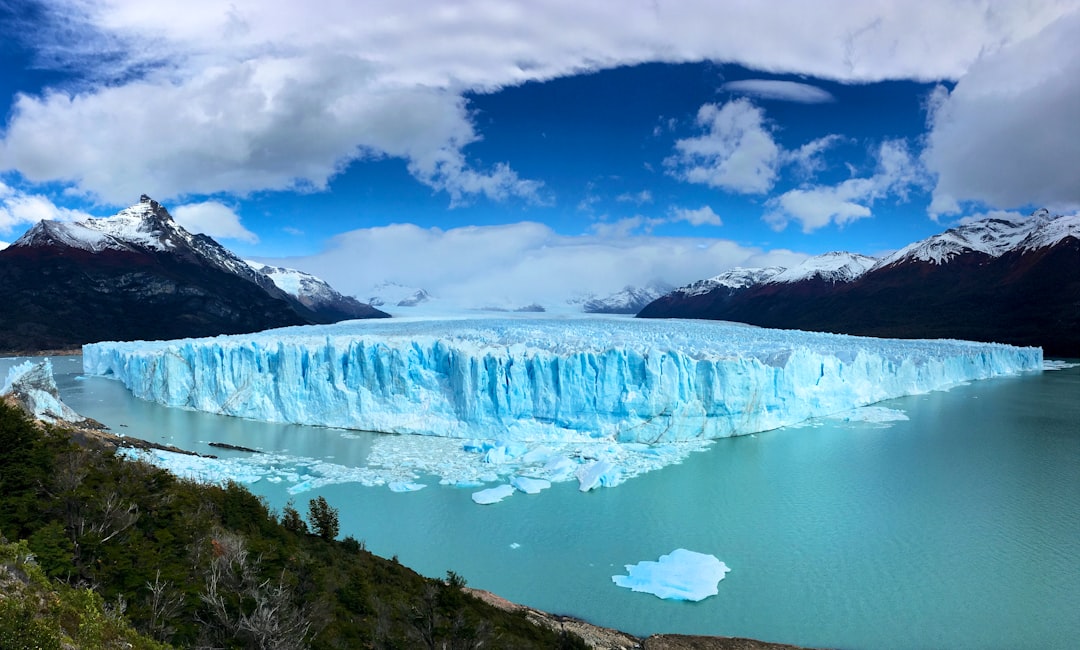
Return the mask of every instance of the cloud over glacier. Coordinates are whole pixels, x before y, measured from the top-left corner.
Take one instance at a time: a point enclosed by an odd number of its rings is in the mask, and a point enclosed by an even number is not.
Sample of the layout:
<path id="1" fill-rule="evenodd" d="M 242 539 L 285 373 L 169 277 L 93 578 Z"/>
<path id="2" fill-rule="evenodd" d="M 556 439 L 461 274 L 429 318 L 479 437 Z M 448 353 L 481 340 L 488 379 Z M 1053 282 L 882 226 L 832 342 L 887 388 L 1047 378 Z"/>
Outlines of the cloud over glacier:
<path id="1" fill-rule="evenodd" d="M 325 0 L 304 4 L 242 0 L 223 5 L 208 0 L 155 2 L 153 7 L 129 0 L 58 0 L 42 8 L 49 21 L 33 33 L 39 66 L 82 70 L 83 82 L 16 100 L 0 146 L 0 169 L 16 169 L 32 183 L 60 182 L 115 204 L 146 191 L 164 200 L 189 194 L 246 193 L 268 189 L 321 189 L 350 161 L 383 156 L 403 158 L 416 179 L 460 202 L 476 196 L 545 201 L 542 179 L 521 177 L 510 160 L 476 164 L 463 151 L 480 136 L 463 94 L 647 61 L 679 62 L 709 60 L 851 82 L 960 79 L 980 61 L 1040 32 L 1077 6 L 1069 1 L 977 3 L 845 2 L 765 4 L 626 2 L 614 7 L 554 1 L 499 4 L 468 0 L 432 8 L 428 2 L 374 1 L 359 6 Z M 1059 116 L 1072 104 L 1068 92 L 1079 84 L 1065 71 L 1056 77 L 1064 89 L 1052 96 Z M 1029 120 L 1047 113 L 1038 107 L 1015 102 L 1015 117 Z M 981 198 L 987 178 L 959 198 Z M 954 194 L 954 181 L 945 173 L 943 196 Z M 1063 145 L 1051 142 L 1051 155 Z"/>

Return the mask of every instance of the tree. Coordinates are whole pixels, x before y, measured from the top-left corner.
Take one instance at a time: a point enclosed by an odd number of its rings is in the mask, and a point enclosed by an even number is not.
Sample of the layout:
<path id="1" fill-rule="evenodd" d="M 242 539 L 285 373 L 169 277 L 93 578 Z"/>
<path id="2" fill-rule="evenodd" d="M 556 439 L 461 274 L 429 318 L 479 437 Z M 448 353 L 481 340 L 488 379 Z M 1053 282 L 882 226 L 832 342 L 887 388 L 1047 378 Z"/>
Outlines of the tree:
<path id="1" fill-rule="evenodd" d="M 303 535 L 308 534 L 308 527 L 298 512 L 293 506 L 291 499 L 284 507 L 282 512 L 281 523 L 283 527 L 292 532 Z"/>
<path id="2" fill-rule="evenodd" d="M 338 510 L 330 506 L 324 497 L 320 496 L 309 501 L 309 520 L 314 533 L 325 540 L 332 540 L 337 537 L 339 530 Z"/>

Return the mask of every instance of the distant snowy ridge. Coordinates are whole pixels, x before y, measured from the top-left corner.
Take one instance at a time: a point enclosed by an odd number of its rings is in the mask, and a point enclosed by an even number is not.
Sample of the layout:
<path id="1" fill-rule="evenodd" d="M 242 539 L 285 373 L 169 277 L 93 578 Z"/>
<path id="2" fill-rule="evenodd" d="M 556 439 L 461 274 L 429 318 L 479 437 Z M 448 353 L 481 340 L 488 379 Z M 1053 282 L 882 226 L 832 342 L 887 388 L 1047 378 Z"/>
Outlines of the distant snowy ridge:
<path id="1" fill-rule="evenodd" d="M 878 266 L 882 267 L 909 260 L 930 262 L 940 265 L 948 262 L 958 255 L 969 251 L 982 253 L 992 257 L 999 257 L 1010 251 L 1034 250 L 1051 246 L 1070 236 L 1080 239 L 1080 215 L 1065 216 L 1061 215 L 1053 216 L 1045 209 L 1039 209 L 1026 219 L 988 218 L 959 226 L 907 246 L 883 259 Z"/>
<path id="2" fill-rule="evenodd" d="M 1069 236 L 1080 239 L 1080 215 L 1052 215 L 1045 209 L 1039 209 L 1028 218 L 1011 220 L 998 218 L 988 218 L 965 224 L 911 244 L 882 258 L 840 251 L 814 256 L 794 267 L 734 268 L 708 279 L 696 281 L 668 292 L 685 296 L 701 295 L 718 288 L 738 290 L 766 283 L 793 283 L 810 279 L 819 279 L 831 282 L 851 282 L 874 270 L 903 261 L 926 261 L 940 265 L 965 252 L 974 251 L 997 257 L 1014 250 L 1033 250 L 1054 245 Z"/>
<path id="3" fill-rule="evenodd" d="M 750 268 L 736 267 L 711 278 L 700 280 L 674 290 L 671 293 L 687 296 L 701 295 L 719 288 L 730 290 L 737 290 L 763 283 L 780 273 L 786 270 L 785 267 Z"/>
<path id="4" fill-rule="evenodd" d="M 590 297 L 581 301 L 582 310 L 587 313 L 608 314 L 635 314 L 642 308 L 649 303 L 672 290 L 672 286 L 662 283 L 652 283 L 643 287 L 627 286 L 620 291 L 605 297 Z"/>
<path id="5" fill-rule="evenodd" d="M 308 273 L 295 269 L 266 265 L 250 260 L 245 261 L 254 270 L 270 279 L 277 287 L 297 300 L 300 304 L 316 313 L 323 314 L 331 313 L 339 319 L 353 317 L 368 317 L 373 310 L 354 298 L 342 294 L 334 289 L 322 279 Z"/>
<path id="6" fill-rule="evenodd" d="M 765 282 L 771 283 L 793 283 L 808 280 L 820 280 L 833 283 L 840 282 L 850 282 L 860 277 L 879 263 L 880 259 L 864 255 L 845 252 L 831 252 L 809 258 L 798 265 L 771 276 Z"/>
<path id="7" fill-rule="evenodd" d="M 86 373 L 116 377 L 138 397 L 172 406 L 274 422 L 287 422 L 385 432 L 522 441 L 607 440 L 628 443 L 661 443 L 719 438 L 771 429 L 895 397 L 944 388 L 959 382 L 1042 369 L 1041 349 L 951 341 L 892 340 L 775 330 L 706 322 L 624 320 L 612 317 L 574 320 L 510 319 L 387 322 L 369 321 L 328 326 L 289 328 L 250 335 L 164 342 L 100 343 L 84 346 L 83 361 Z"/>
<path id="8" fill-rule="evenodd" d="M 386 281 L 373 286 L 362 294 L 366 302 L 376 307 L 415 307 L 431 300 L 430 294 L 422 288 L 410 287 L 391 281 Z"/>

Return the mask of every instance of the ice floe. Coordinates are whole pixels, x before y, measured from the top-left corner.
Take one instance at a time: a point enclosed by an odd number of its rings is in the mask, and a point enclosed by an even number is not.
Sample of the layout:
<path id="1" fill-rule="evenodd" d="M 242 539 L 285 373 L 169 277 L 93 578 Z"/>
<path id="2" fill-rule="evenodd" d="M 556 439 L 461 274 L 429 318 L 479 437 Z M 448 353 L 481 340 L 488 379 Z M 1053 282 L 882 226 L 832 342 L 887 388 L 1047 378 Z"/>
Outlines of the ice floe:
<path id="1" fill-rule="evenodd" d="M 718 584 L 730 570 L 725 563 L 714 556 L 679 548 L 666 555 L 661 555 L 658 561 L 643 561 L 635 565 L 626 565 L 627 575 L 612 576 L 613 582 L 618 586 L 628 588 L 636 592 L 650 593 L 664 599 L 698 601 L 718 593 Z"/>

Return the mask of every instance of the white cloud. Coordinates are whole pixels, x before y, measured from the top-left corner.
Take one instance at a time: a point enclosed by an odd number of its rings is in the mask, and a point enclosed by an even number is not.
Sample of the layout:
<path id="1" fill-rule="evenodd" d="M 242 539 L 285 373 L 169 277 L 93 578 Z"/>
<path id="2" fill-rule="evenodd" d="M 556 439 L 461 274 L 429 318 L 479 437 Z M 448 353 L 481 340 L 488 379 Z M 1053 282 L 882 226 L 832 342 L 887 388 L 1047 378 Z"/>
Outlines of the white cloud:
<path id="1" fill-rule="evenodd" d="M 675 208 L 670 212 L 672 221 L 684 221 L 689 223 L 694 226 L 710 225 L 717 226 L 722 226 L 722 219 L 713 211 L 711 207 L 706 205 L 696 209 L 680 208 Z"/>
<path id="2" fill-rule="evenodd" d="M 827 149 L 844 140 L 842 136 L 831 134 L 805 144 L 794 150 L 785 150 L 782 154 L 782 161 L 786 164 L 794 165 L 803 177 L 809 178 L 825 168 L 824 153 Z"/>
<path id="3" fill-rule="evenodd" d="M 721 90 L 737 94 L 749 95 L 760 99 L 777 100 L 808 104 L 834 102 L 835 98 L 832 94 L 817 86 L 797 82 L 777 80 L 754 79 L 727 82 L 721 85 Z"/>
<path id="4" fill-rule="evenodd" d="M 701 106 L 696 117 L 696 124 L 705 132 L 700 136 L 676 140 L 675 145 L 676 153 L 664 161 L 670 173 L 677 178 L 686 182 L 702 184 L 732 192 L 758 194 L 768 192 L 775 182 L 781 151 L 766 125 L 763 111 L 747 100 L 740 98 L 719 106 L 710 103 Z"/>
<path id="5" fill-rule="evenodd" d="M 169 198 L 185 194 L 246 193 L 263 189 L 321 189 L 348 161 L 367 156 L 389 155 L 408 159 L 410 171 L 423 182 L 447 193 L 455 203 L 475 194 L 495 199 L 517 196 L 539 201 L 540 183 L 521 179 L 504 164 L 482 172 L 468 167 L 460 148 L 478 139 L 461 96 L 431 88 L 373 88 L 365 62 L 338 57 L 264 58 L 206 70 L 180 84 L 139 82 L 72 96 L 54 92 L 41 98 L 20 96 L 13 107 L 13 117 L 3 141 L 2 158 L 18 168 L 26 179 L 41 182 L 58 178 L 70 180 L 110 203 L 129 203 L 143 193 Z"/>
<path id="6" fill-rule="evenodd" d="M 167 199 L 186 194 L 296 188 L 322 190 L 333 175 L 359 156 L 390 156 L 405 159 L 415 177 L 458 202 L 477 196 L 545 201 L 537 180 L 519 178 L 508 161 L 485 168 L 472 167 L 462 149 L 479 137 L 462 94 L 646 61 L 731 61 L 753 68 L 856 82 L 895 78 L 958 79 L 979 59 L 1034 33 L 1077 5 L 1073 0 L 914 3 L 903 0 L 852 3 L 848 0 L 772 3 L 656 2 L 576 3 L 553 0 L 493 4 L 484 0 L 466 0 L 434 7 L 426 0 L 369 0 L 364 2 L 267 0 L 160 0 L 53 0 L 42 9 L 53 22 L 27 30 L 27 42 L 39 50 L 39 64 L 84 71 L 86 85 L 16 100 L 0 148 L 0 169 L 17 169 L 32 181 L 69 183 L 113 203 L 126 203 L 144 192 Z M 734 187 L 745 187 L 747 169 L 731 170 Z M 750 191 L 768 184 L 767 172 Z"/>
<path id="7" fill-rule="evenodd" d="M 661 237 L 629 234 L 629 230 L 612 229 L 581 236 L 561 236 L 543 224 L 523 222 L 499 226 L 468 227 L 445 230 L 402 224 L 357 230 L 337 236 L 326 251 L 314 256 L 264 261 L 312 272 L 347 294 L 360 294 L 384 280 L 426 289 L 437 297 L 460 305 L 477 307 L 493 304 L 554 304 L 583 291 L 608 295 L 630 284 L 642 286 L 658 279 L 676 286 L 714 275 L 734 266 L 793 265 L 807 256 L 785 250 L 765 251 L 722 239 Z"/>
<path id="8" fill-rule="evenodd" d="M 1080 119 L 1080 56 L 1076 56 L 1080 33 L 1080 13 L 1072 14 L 1025 41 L 1014 44 L 978 61 L 949 94 L 940 88 L 929 101 L 931 129 L 923 158 L 928 169 L 938 176 L 931 207 L 931 215 L 958 213 L 963 201 L 973 201 L 996 208 L 1012 208 L 1030 205 L 1080 205 L 1080 138 L 1076 129 Z"/>
<path id="9" fill-rule="evenodd" d="M 776 230 L 783 230 L 791 220 L 800 223 L 803 231 L 809 233 L 833 223 L 842 226 L 854 221 L 872 216 L 871 206 L 876 201 L 890 195 L 905 200 L 910 189 L 924 182 L 923 171 L 903 140 L 895 140 L 882 143 L 877 152 L 877 167 L 874 174 L 868 177 L 853 177 L 834 185 L 811 185 L 791 190 L 767 201 L 768 212 L 762 218 Z"/>
<path id="10" fill-rule="evenodd" d="M 0 182 L 0 233 L 9 234 L 21 234 L 25 228 L 43 220 L 69 221 L 90 218 L 89 213 L 56 206 L 47 196 L 27 193 Z"/>
<path id="11" fill-rule="evenodd" d="M 653 199 L 652 193 L 648 190 L 641 190 L 640 192 L 632 193 L 625 193 L 618 195 L 615 199 L 617 202 L 630 203 L 637 205 L 642 205 L 652 203 Z"/>
<path id="12" fill-rule="evenodd" d="M 201 233 L 217 239 L 233 239 L 253 243 L 258 243 L 258 237 L 243 226 L 239 217 L 233 209 L 217 201 L 207 201 L 199 203 L 186 204 L 175 207 L 171 212 L 176 221 L 187 230 L 194 233 Z"/>

